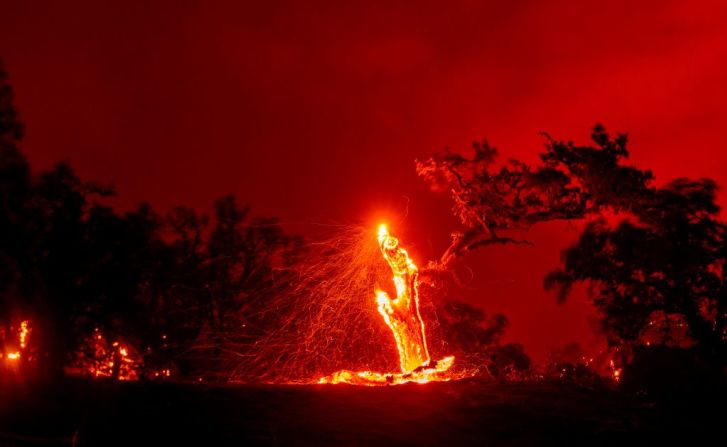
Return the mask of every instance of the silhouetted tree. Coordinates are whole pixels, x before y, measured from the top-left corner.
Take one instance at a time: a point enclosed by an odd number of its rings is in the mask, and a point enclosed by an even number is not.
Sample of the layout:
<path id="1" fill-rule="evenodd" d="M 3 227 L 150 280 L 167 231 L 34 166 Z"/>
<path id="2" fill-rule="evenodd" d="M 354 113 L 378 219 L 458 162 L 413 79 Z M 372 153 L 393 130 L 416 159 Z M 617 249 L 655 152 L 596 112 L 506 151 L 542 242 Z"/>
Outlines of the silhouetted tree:
<path id="1" fill-rule="evenodd" d="M 572 143 L 558 142 L 546 135 L 545 151 L 539 155 L 543 164 L 533 167 L 514 159 L 498 165 L 497 160 L 498 151 L 486 142 L 473 144 L 474 156 L 468 158 L 448 150 L 416 164 L 417 173 L 436 191 L 450 191 L 454 202 L 453 212 L 465 227 L 464 231 L 454 233 L 451 245 L 431 267 L 438 269 L 447 268 L 454 261 L 473 249 L 492 244 L 525 243 L 530 242 L 500 235 L 501 231 L 524 230 L 540 222 L 579 219 L 608 207 L 616 210 L 629 209 L 652 176 L 650 171 L 643 171 L 620 164 L 628 155 L 625 135 L 620 135 L 611 140 L 602 127 L 596 126 L 592 136 L 596 146 L 577 146 Z"/>
<path id="2" fill-rule="evenodd" d="M 34 175 L 20 149 L 22 132 L 5 74 L 0 68 L 0 320 L 4 335 L 9 333 L 13 318 L 32 318 L 34 339 L 38 345 L 39 369 L 57 377 L 72 358 L 111 365 L 110 377 L 119 378 L 123 352 L 132 349 L 148 370 L 174 369 L 183 374 L 195 369 L 188 354 L 208 328 L 212 332 L 216 351 L 233 349 L 230 344 L 255 337 L 254 323 L 266 301 L 285 281 L 285 272 L 295 258 L 300 239 L 286 235 L 274 219 L 249 218 L 249 206 L 239 206 L 231 195 L 216 202 L 213 226 L 209 229 L 207 217 L 185 207 L 174 208 L 167 217 L 158 216 L 147 203 L 133 211 L 122 214 L 103 204 L 103 199 L 114 193 L 112 188 L 81 180 L 68 163 L 60 163 L 51 169 Z"/>
<path id="3" fill-rule="evenodd" d="M 34 244 L 28 249 L 33 262 L 26 272 L 31 283 L 25 291 L 34 311 L 41 343 L 48 360 L 47 370 L 55 374 L 60 374 L 70 352 L 75 344 L 79 329 L 74 324 L 75 316 L 85 309 L 81 291 L 84 274 L 96 260 L 83 255 L 86 244 L 84 219 L 89 205 L 87 200 L 91 189 L 77 177 L 68 164 L 60 163 L 49 171 L 41 173 L 33 185 L 33 196 L 27 208 L 31 218 L 25 225 Z"/>
<path id="4" fill-rule="evenodd" d="M 559 288 L 559 299 L 565 299 L 572 285 L 580 281 L 588 282 L 596 306 L 601 313 L 603 327 L 612 346 L 616 348 L 653 343 L 684 347 L 694 343 L 700 352 L 720 365 L 725 365 L 727 302 L 725 298 L 725 226 L 719 219 L 715 201 L 716 185 L 712 180 L 677 179 L 663 187 L 654 187 L 652 172 L 623 164 L 628 157 L 626 135 L 610 137 L 600 125 L 592 133 L 593 146 L 581 146 L 546 137 L 545 151 L 540 154 L 542 164 L 534 168 L 513 159 L 498 168 L 495 164 L 496 151 L 486 144 L 475 144 L 473 158 L 467 158 L 449 151 L 417 164 L 418 172 L 436 189 L 450 189 L 455 202 L 454 211 L 467 229 L 454 235 L 452 243 L 432 269 L 443 269 L 470 250 L 493 243 L 527 243 L 498 235 L 501 230 L 525 229 L 539 222 L 560 219 L 589 219 L 578 243 L 564 253 L 564 267 L 548 275 L 545 281 L 546 288 Z"/>
<path id="5" fill-rule="evenodd" d="M 40 359 L 45 363 L 41 369 L 54 375 L 60 372 L 71 342 L 71 317 L 77 301 L 76 288 L 83 261 L 82 257 L 72 256 L 82 245 L 83 233 L 81 223 L 87 196 L 94 187 L 83 183 L 75 176 L 69 166 L 62 163 L 37 177 L 32 177 L 27 161 L 19 151 L 22 135 L 22 127 L 17 120 L 17 114 L 12 103 L 12 94 L 3 71 L 0 76 L 0 176 L 2 200 L 0 215 L 0 250 L 2 287 L 3 317 L 6 323 L 13 315 L 32 316 L 35 327 L 34 340 L 39 345 Z"/>
<path id="6" fill-rule="evenodd" d="M 477 307 L 452 297 L 453 284 L 444 281 L 430 282 L 421 283 L 420 296 L 425 297 L 421 302 L 420 312 L 426 324 L 429 350 L 434 356 L 445 355 L 455 355 L 454 371 L 466 371 L 468 375 L 474 372 L 498 380 L 521 380 L 529 377 L 531 361 L 523 345 L 516 343 L 503 343 L 503 338 L 509 326 L 508 317 L 499 313 L 489 314 Z"/>
<path id="7" fill-rule="evenodd" d="M 25 205 L 31 193 L 30 169 L 26 159 L 20 152 L 19 147 L 23 134 L 23 127 L 18 118 L 17 112 L 13 104 L 13 93 L 0 60 L 0 322 L 2 331 L 7 338 L 11 331 L 12 318 L 24 304 L 18 296 L 22 281 L 22 269 L 30 263 L 29 254 L 29 236 L 23 225 L 25 219 Z M 4 358 L 8 349 L 3 345 L 2 353 Z"/>
<path id="8" fill-rule="evenodd" d="M 440 312 L 440 324 L 444 332 L 450 334 L 449 340 L 466 351 L 474 353 L 480 352 L 485 348 L 492 346 L 498 343 L 503 335 L 508 324 L 507 319 L 504 315 L 498 313 L 486 319 L 484 311 L 466 303 L 449 300 L 444 302 Z"/>
<path id="9" fill-rule="evenodd" d="M 546 287 L 557 287 L 562 300 L 575 282 L 588 281 L 595 305 L 602 315 L 602 324 L 610 344 L 617 348 L 631 348 L 641 345 L 665 345 L 675 347 L 687 347 L 693 344 L 700 353 L 724 366 L 727 343 L 727 300 L 725 296 L 725 227 L 718 217 L 719 209 L 715 203 L 716 186 L 712 180 L 678 179 L 662 187 L 649 187 L 626 214 L 609 219 L 602 217 L 588 224 L 577 243 L 563 253 L 563 266 L 546 277 Z"/>
<path id="10" fill-rule="evenodd" d="M 515 379 L 524 374 L 530 367 L 530 361 L 522 345 L 509 343 L 502 345 L 502 339 L 509 324 L 506 317 L 501 314 L 486 315 L 484 311 L 467 303 L 440 296 L 432 296 L 432 291 L 425 287 L 426 294 L 433 297 L 435 301 L 434 306 L 424 305 L 423 314 L 428 322 L 427 329 L 432 337 L 433 348 L 437 351 L 455 356 L 457 368 L 471 369 L 480 368 L 494 378 L 501 379 Z"/>
<path id="11" fill-rule="evenodd" d="M 229 371 L 229 364 L 225 364 L 226 360 L 236 361 L 236 356 L 265 329 L 260 327 L 263 310 L 274 295 L 287 285 L 286 276 L 300 246 L 300 239 L 285 234 L 274 218 L 249 218 L 250 206 L 240 206 L 233 196 L 226 196 L 217 200 L 214 205 L 215 212 L 211 231 L 203 252 L 202 273 L 206 279 L 205 288 L 206 298 L 203 309 L 207 324 L 209 344 L 202 343 L 201 347 L 211 355 L 209 367 L 221 371 Z"/>

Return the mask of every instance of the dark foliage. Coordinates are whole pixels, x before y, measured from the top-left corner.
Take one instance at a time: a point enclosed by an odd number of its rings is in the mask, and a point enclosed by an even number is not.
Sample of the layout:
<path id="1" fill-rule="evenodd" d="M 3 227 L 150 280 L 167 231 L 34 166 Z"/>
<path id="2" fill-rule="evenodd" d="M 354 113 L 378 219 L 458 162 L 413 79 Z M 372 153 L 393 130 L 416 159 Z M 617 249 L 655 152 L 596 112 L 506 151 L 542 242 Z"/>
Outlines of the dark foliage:
<path id="1" fill-rule="evenodd" d="M 92 364 L 104 361 L 111 365 L 111 377 L 119 377 L 121 349 L 134 352 L 142 365 L 141 375 L 164 369 L 185 375 L 196 369 L 195 362 L 204 361 L 206 370 L 220 365 L 230 333 L 237 333 L 246 315 L 254 315 L 254 308 L 262 305 L 282 280 L 285 267 L 291 263 L 300 241 L 285 234 L 274 219 L 249 218 L 249 207 L 238 205 L 232 196 L 216 201 L 213 220 L 181 206 L 160 217 L 147 203 L 130 212 L 120 213 L 103 204 L 104 198 L 114 193 L 111 188 L 81 180 L 67 163 L 60 163 L 48 171 L 33 174 L 20 149 L 23 131 L 12 102 L 12 93 L 4 71 L 0 70 L 0 311 L 3 358 L 7 355 L 15 327 L 20 320 L 31 320 L 33 329 L 31 340 L 37 370 L 57 378 L 68 365 Z M 97 336 L 106 348 L 101 359 L 94 344 Z"/>
<path id="2" fill-rule="evenodd" d="M 500 235 L 500 231 L 525 229 L 540 222 L 568 219 L 578 219 L 605 208 L 628 209 L 633 205 L 630 194 L 638 192 L 651 177 L 651 173 L 620 164 L 628 155 L 625 136 L 620 135 L 612 141 L 601 127 L 596 127 L 592 135 L 597 147 L 583 146 L 555 141 L 546 135 L 546 149 L 540 156 L 542 164 L 534 168 L 513 158 L 500 165 L 496 164 L 498 152 L 486 142 L 473 144 L 474 154 L 470 159 L 448 150 L 429 159 L 416 164 L 418 174 L 426 180 L 434 190 L 449 190 L 454 201 L 453 211 L 465 227 L 465 231 L 454 233 L 452 243 L 434 267 L 444 268 L 469 251 L 486 245 L 509 243 L 529 243 Z"/>
<path id="3" fill-rule="evenodd" d="M 534 168 L 513 159 L 498 168 L 495 164 L 497 151 L 486 144 L 475 144 L 472 159 L 447 151 L 417 165 L 418 173 L 436 189 L 450 189 L 455 203 L 454 211 L 466 229 L 454 235 L 452 244 L 433 268 L 438 269 L 447 266 L 470 250 L 493 243 L 527 243 L 497 234 L 502 230 L 525 229 L 539 222 L 560 219 L 588 219 L 579 241 L 563 253 L 563 266 L 545 277 L 545 288 L 558 290 L 558 300 L 564 300 L 575 283 L 588 282 L 594 304 L 601 314 L 602 327 L 612 348 L 620 354 L 622 362 L 630 360 L 636 346 L 665 346 L 685 349 L 690 347 L 719 370 L 727 360 L 727 285 L 725 225 L 719 218 L 715 197 L 717 188 L 712 180 L 679 178 L 661 187 L 654 186 L 652 172 L 623 164 L 628 157 L 626 135 L 612 137 L 597 125 L 592 134 L 593 145 L 583 146 L 546 137 L 545 151 L 540 154 L 542 163 Z"/>
<path id="4" fill-rule="evenodd" d="M 507 318 L 501 314 L 487 315 L 483 310 L 466 303 L 443 297 L 435 297 L 436 311 L 425 309 L 428 319 L 428 333 L 433 334 L 434 350 L 457 357 L 456 368 L 471 371 L 476 369 L 486 376 L 503 380 L 518 380 L 524 378 L 530 368 L 530 359 L 521 344 L 502 343 L 502 339 L 509 325 Z M 435 295 L 431 290 L 425 289 L 429 296 Z"/>

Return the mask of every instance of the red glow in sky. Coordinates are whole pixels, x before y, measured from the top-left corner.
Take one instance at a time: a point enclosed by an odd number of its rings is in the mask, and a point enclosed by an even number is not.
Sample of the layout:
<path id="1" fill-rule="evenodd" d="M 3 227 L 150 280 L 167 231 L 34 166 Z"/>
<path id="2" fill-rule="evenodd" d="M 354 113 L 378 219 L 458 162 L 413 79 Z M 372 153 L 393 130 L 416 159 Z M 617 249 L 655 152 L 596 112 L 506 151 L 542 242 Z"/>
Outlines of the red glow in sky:
<path id="1" fill-rule="evenodd" d="M 676 176 L 712 177 L 727 185 L 727 165 L 722 124 L 727 120 L 727 27 L 727 3 L 720 1 L 690 2 L 654 1 L 636 2 L 524 1 L 417 2 L 409 6 L 392 6 L 390 2 L 364 2 L 352 7 L 335 2 L 226 2 L 180 1 L 144 2 L 51 1 L 45 2 L 6 2 L 0 17 L 0 56 L 4 58 L 27 131 L 24 148 L 36 169 L 69 158 L 84 178 L 115 181 L 120 195 L 116 203 L 123 208 L 145 199 L 161 210 L 181 202 L 205 210 L 215 197 L 231 192 L 253 205 L 258 214 L 276 215 L 288 223 L 375 221 L 386 215 L 419 264 L 442 252 L 456 223 L 449 213 L 448 197 L 432 195 L 415 175 L 413 160 L 448 146 L 466 149 L 474 139 L 488 138 L 505 155 L 533 161 L 542 141 L 537 132 L 545 130 L 556 137 L 585 141 L 594 122 L 631 135 L 632 160 L 640 166 L 649 166 L 662 181 Z M 511 320 L 509 339 L 523 342 L 537 361 L 552 347 L 589 336 L 588 305 L 578 294 L 561 307 L 542 288 L 542 276 L 558 262 L 560 251 L 578 232 L 567 225 L 547 225 L 531 232 L 536 247 L 492 247 L 466 259 L 474 277 L 463 297 L 489 311 L 505 312 Z"/>

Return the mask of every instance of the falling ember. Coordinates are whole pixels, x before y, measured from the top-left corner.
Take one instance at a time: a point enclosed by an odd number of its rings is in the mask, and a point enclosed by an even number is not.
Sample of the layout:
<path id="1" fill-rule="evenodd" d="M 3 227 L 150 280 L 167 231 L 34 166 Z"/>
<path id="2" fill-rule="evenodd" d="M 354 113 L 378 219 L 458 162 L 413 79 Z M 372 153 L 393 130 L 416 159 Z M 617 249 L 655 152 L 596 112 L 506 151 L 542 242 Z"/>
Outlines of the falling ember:
<path id="1" fill-rule="evenodd" d="M 393 374 L 385 374 L 368 371 L 357 372 L 341 371 L 320 379 L 318 383 L 345 383 L 361 385 L 375 385 L 398 384 L 409 382 L 425 383 L 434 380 L 450 380 L 437 375 L 449 369 L 454 361 L 454 357 L 450 356 L 435 362 L 431 360 L 426 341 L 425 326 L 419 310 L 418 281 L 418 269 L 409 256 L 406 250 L 400 247 L 398 239 L 390 235 L 386 226 L 382 224 L 379 228 L 377 238 L 381 253 L 393 272 L 393 279 L 397 297 L 392 299 L 385 291 L 376 290 L 375 294 L 378 311 L 392 332 L 398 351 L 401 373 Z"/>

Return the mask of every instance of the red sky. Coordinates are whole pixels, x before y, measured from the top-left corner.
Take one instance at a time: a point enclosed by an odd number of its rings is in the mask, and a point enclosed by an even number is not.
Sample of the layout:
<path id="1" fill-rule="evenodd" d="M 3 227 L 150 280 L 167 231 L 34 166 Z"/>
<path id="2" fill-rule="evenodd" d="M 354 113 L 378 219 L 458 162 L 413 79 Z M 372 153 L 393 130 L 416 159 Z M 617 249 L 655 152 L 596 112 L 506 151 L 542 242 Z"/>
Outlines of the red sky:
<path id="1" fill-rule="evenodd" d="M 630 134 L 632 158 L 638 166 L 651 167 L 662 181 L 675 176 L 709 176 L 727 185 L 723 124 L 727 118 L 727 2 L 631 1 L 411 2 L 407 5 L 368 1 L 352 7 L 336 2 L 212 2 L 206 1 L 104 2 L 92 1 L 4 2 L 0 19 L 0 52 L 16 91 L 16 102 L 28 129 L 24 149 L 37 169 L 68 158 L 84 178 L 115 181 L 123 208 L 145 199 L 161 210 L 178 203 L 206 209 L 215 197 L 231 192 L 253 205 L 258 214 L 276 215 L 302 232 L 312 222 L 372 222 L 384 215 L 421 263 L 442 251 L 456 223 L 449 215 L 449 198 L 432 195 L 415 175 L 413 160 L 449 146 L 466 150 L 472 140 L 486 138 L 506 155 L 532 160 L 542 144 L 537 132 L 545 130 L 557 137 L 584 142 L 595 121 Z M 560 250 L 578 234 L 572 226 L 552 225 L 535 229 L 530 236 L 537 247 L 492 247 L 466 260 L 474 279 L 462 297 L 488 310 L 505 312 L 511 320 L 510 339 L 523 342 L 537 361 L 551 348 L 572 340 L 589 338 L 588 303 L 579 294 L 561 307 L 542 288 L 542 276 L 558 262 Z"/>

